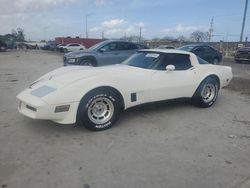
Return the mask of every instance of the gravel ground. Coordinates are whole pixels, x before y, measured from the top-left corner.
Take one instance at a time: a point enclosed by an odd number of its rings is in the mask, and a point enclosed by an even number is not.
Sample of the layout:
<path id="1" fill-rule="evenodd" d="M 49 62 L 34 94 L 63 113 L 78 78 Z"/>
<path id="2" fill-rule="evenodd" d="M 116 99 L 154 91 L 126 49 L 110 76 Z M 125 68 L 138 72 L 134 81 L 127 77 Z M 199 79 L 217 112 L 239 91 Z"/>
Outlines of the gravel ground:
<path id="1" fill-rule="evenodd" d="M 250 63 L 248 64 L 241 64 L 235 63 L 233 59 L 226 58 L 228 59 L 224 59 L 222 64 L 225 65 L 231 66 L 233 71 L 234 77 L 227 89 L 238 92 L 238 93 L 250 96 Z"/>
<path id="2" fill-rule="evenodd" d="M 62 65 L 62 55 L 49 52 L 35 51 L 12 51 L 0 54 L 0 141 L 1 145 L 0 156 L 0 187 L 5 188 L 97 188 L 180 188 L 250 188 L 250 120 L 249 78 L 250 65 L 243 65 L 235 64 L 230 60 L 224 59 L 223 64 L 232 66 L 235 77 L 230 87 L 222 90 L 217 102 L 211 108 L 205 109 L 196 108 L 187 102 L 168 102 L 155 105 L 150 105 L 133 108 L 123 113 L 116 126 L 106 131 L 100 132 L 89 132 L 83 128 L 70 125 L 61 125 L 48 121 L 32 120 L 21 115 L 17 111 L 17 101 L 14 96 L 39 76 Z"/>

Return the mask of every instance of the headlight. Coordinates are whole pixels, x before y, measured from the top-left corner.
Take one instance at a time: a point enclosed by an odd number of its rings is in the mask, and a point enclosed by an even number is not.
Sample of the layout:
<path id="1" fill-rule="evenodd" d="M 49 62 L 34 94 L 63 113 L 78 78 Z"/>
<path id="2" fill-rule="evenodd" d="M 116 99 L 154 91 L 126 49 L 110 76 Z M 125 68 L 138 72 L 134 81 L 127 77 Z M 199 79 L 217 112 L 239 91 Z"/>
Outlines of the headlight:
<path id="1" fill-rule="evenodd" d="M 76 59 L 74 58 L 70 59 L 68 59 L 68 63 L 75 63 L 76 61 Z"/>

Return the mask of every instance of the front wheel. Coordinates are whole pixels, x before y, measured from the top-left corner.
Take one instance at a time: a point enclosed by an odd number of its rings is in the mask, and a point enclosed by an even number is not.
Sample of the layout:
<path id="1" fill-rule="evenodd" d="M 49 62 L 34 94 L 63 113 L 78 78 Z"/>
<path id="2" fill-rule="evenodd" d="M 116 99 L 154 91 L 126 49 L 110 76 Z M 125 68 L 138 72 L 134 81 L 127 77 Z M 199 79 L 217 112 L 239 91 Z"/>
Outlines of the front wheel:
<path id="1" fill-rule="evenodd" d="M 1 46 L 0 49 L 0 51 L 4 52 L 8 49 L 4 46 Z"/>
<path id="2" fill-rule="evenodd" d="M 218 96 L 219 90 L 219 84 L 217 80 L 213 78 L 207 78 L 202 82 L 196 91 L 192 98 L 192 103 L 197 106 L 205 108 L 212 106 L 215 102 Z"/>
<path id="3" fill-rule="evenodd" d="M 99 131 L 107 129 L 113 126 L 119 115 L 122 108 L 121 104 L 121 100 L 119 96 L 114 92 L 111 90 L 105 89 L 99 88 L 101 89 L 94 90 L 88 93 L 81 101 L 78 110 L 77 119 L 77 123 L 86 127 L 87 129 L 95 131 Z"/>
<path id="4" fill-rule="evenodd" d="M 94 66 L 94 63 L 90 60 L 85 59 L 87 60 L 82 60 L 80 64 L 80 65 L 85 66 Z"/>

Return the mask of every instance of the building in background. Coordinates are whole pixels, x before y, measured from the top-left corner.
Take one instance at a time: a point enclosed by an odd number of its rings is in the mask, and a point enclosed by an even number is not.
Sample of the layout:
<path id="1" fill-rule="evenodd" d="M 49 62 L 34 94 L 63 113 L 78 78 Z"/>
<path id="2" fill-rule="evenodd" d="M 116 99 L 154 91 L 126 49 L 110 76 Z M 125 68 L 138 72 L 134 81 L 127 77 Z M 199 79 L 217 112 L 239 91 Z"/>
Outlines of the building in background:
<path id="1" fill-rule="evenodd" d="M 63 44 L 76 43 L 81 44 L 87 48 L 88 48 L 100 42 L 104 41 L 104 39 L 100 39 L 86 38 L 82 38 L 78 37 L 74 38 L 70 37 L 56 37 L 55 40 L 56 44 Z"/>

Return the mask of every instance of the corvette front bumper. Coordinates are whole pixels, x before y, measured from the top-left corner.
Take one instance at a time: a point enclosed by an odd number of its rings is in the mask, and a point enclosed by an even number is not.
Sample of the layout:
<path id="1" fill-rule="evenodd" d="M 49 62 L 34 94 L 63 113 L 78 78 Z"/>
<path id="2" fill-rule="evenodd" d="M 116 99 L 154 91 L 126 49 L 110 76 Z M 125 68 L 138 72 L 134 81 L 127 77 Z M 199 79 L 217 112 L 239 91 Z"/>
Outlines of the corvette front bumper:
<path id="1" fill-rule="evenodd" d="M 28 117 L 33 119 L 50 120 L 62 124 L 72 124 L 76 122 L 76 116 L 79 103 L 80 102 L 72 102 L 60 104 L 49 104 L 40 98 L 32 95 L 28 90 L 26 90 L 17 95 L 17 99 L 19 100 L 18 109 L 19 112 L 24 115 Z M 69 107 L 68 111 L 60 112 L 56 112 L 56 107 L 64 106 L 65 105 L 69 105 Z"/>

